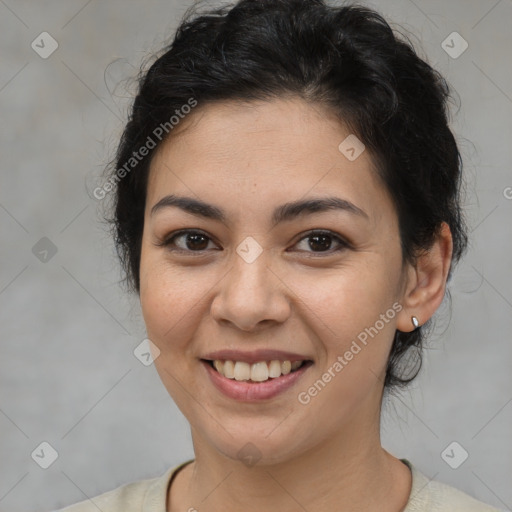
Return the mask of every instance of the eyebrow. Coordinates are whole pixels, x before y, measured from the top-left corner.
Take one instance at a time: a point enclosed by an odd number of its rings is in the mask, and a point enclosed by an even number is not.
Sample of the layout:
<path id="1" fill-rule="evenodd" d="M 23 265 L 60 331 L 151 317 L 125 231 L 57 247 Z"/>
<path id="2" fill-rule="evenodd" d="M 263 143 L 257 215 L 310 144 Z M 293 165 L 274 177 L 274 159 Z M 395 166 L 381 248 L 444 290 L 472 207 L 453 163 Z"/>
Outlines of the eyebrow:
<path id="1" fill-rule="evenodd" d="M 322 198 L 314 198 L 289 202 L 278 207 L 273 211 L 272 220 L 273 224 L 290 221 L 304 214 L 310 214 L 332 210 L 341 210 L 364 218 L 369 219 L 368 214 L 348 200 L 336 197 L 324 197 Z M 177 207 L 191 214 L 202 217 L 226 223 L 227 218 L 223 210 L 218 207 L 190 197 L 171 195 L 167 195 L 158 201 L 151 209 L 150 216 L 161 210 L 170 207 Z"/>

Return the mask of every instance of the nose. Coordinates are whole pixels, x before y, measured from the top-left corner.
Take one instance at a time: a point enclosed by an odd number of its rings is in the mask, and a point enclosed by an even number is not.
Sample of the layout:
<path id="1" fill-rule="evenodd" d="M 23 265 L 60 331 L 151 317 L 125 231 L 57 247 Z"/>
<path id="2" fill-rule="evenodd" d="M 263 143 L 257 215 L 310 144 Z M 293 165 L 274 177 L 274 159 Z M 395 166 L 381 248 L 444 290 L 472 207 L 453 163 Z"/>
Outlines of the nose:
<path id="1" fill-rule="evenodd" d="M 234 262 L 231 268 L 224 276 L 220 282 L 218 291 L 211 305 L 211 315 L 217 322 L 228 323 L 243 331 L 256 331 L 269 325 L 282 323 L 288 318 L 290 313 L 289 290 L 282 277 L 269 267 L 268 251 L 264 251 L 255 261 L 248 263 L 235 252 L 233 256 Z"/>

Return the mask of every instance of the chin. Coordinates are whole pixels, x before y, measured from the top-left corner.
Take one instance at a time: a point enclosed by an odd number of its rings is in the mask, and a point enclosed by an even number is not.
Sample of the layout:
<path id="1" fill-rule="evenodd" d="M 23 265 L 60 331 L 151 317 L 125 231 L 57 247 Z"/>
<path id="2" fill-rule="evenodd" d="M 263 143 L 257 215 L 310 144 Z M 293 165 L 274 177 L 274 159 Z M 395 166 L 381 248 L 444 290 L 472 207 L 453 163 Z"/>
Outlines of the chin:
<path id="1" fill-rule="evenodd" d="M 305 439 L 297 439 L 293 429 L 287 429 L 274 423 L 270 429 L 268 421 L 255 426 L 253 421 L 252 427 L 243 430 L 241 424 L 237 423 L 236 432 L 232 432 L 224 423 L 227 432 L 222 429 L 213 433 L 205 434 L 201 436 L 210 446 L 226 457 L 234 461 L 238 461 L 248 467 L 257 466 L 269 466 L 287 462 L 303 453 L 307 448 Z"/>

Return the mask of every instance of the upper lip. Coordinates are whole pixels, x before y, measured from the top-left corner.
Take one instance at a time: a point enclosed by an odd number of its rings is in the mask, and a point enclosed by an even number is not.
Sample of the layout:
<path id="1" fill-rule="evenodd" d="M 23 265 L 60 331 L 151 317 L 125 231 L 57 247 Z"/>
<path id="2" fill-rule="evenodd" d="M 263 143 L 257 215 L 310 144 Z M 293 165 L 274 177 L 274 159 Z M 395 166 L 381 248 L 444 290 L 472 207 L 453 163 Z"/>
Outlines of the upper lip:
<path id="1" fill-rule="evenodd" d="M 250 351 L 245 351 L 225 349 L 211 352 L 203 356 L 202 359 L 211 360 L 226 360 L 246 362 L 252 364 L 263 361 L 268 361 L 275 360 L 284 361 L 288 360 L 292 362 L 297 361 L 311 360 L 307 357 L 300 354 L 271 349 Z"/>

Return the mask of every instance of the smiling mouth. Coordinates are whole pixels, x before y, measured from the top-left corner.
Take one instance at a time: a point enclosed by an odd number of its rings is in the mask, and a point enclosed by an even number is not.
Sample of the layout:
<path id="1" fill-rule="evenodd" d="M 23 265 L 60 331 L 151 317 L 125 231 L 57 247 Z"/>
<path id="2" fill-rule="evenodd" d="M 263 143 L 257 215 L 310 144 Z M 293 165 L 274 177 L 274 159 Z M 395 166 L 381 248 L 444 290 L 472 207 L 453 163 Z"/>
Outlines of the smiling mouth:
<path id="1" fill-rule="evenodd" d="M 294 372 L 305 366 L 308 366 L 314 363 L 310 360 L 294 361 L 285 360 L 283 361 L 278 360 L 262 361 L 251 364 L 242 361 L 222 360 L 208 360 L 202 359 L 220 374 L 228 379 L 258 383 L 269 381 Z"/>

